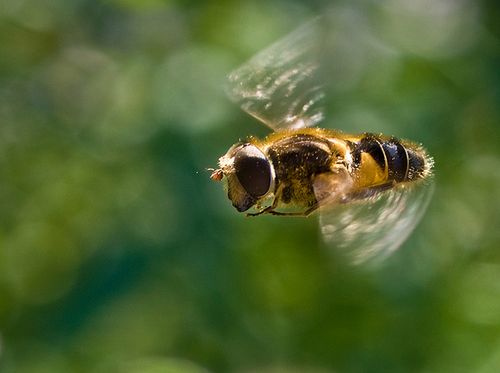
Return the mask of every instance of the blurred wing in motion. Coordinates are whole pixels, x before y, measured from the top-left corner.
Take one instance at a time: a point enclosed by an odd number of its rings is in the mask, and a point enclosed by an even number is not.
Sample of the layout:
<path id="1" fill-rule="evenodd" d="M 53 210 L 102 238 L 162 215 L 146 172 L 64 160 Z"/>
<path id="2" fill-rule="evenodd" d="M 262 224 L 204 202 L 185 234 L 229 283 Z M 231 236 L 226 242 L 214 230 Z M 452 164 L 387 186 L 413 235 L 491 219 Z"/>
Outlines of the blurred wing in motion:
<path id="1" fill-rule="evenodd" d="M 300 128 L 314 125 L 323 119 L 323 110 L 321 106 L 321 102 L 324 96 L 321 83 L 318 77 L 319 55 L 321 43 L 320 20 L 311 21 L 259 53 L 228 76 L 228 93 L 231 99 L 240 105 L 242 109 L 274 130 L 286 128 Z"/>
<path id="2" fill-rule="evenodd" d="M 400 247 L 414 229 L 422 217 L 428 205 L 434 189 L 432 180 L 424 180 L 419 182 L 405 183 L 396 186 L 389 190 L 377 193 L 364 199 L 354 200 L 350 202 L 332 207 L 326 206 L 321 209 L 320 216 L 320 224 L 323 237 L 327 245 L 347 256 L 352 263 L 357 264 L 368 262 L 380 261 L 391 254 Z"/>
<path id="3" fill-rule="evenodd" d="M 240 105 L 242 109 L 274 130 L 300 128 L 315 125 L 325 117 L 325 90 L 328 90 L 328 100 L 334 102 L 355 88 L 367 70 L 381 68 L 398 59 L 397 52 L 384 43 L 377 35 L 366 15 L 360 13 L 349 7 L 341 7 L 332 12 L 328 12 L 300 27 L 287 36 L 260 52 L 228 76 L 227 93 L 232 100 Z"/>

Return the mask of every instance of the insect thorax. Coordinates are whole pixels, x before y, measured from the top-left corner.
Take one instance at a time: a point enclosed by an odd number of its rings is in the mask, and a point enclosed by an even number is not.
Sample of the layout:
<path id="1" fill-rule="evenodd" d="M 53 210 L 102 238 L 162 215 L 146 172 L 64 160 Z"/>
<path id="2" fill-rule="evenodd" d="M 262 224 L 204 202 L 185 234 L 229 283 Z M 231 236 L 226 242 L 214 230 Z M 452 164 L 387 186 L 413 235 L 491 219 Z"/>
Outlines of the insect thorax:
<path id="1" fill-rule="evenodd" d="M 311 206 L 317 202 L 314 192 L 313 185 L 313 176 L 330 171 L 332 162 L 335 162 L 336 157 L 330 143 L 326 140 L 312 135 L 304 134 L 294 134 L 278 141 L 271 145 L 268 150 L 268 155 L 274 167 L 276 177 L 275 186 L 275 192 L 281 187 L 281 201 L 284 203 L 291 203 L 304 206 Z"/>

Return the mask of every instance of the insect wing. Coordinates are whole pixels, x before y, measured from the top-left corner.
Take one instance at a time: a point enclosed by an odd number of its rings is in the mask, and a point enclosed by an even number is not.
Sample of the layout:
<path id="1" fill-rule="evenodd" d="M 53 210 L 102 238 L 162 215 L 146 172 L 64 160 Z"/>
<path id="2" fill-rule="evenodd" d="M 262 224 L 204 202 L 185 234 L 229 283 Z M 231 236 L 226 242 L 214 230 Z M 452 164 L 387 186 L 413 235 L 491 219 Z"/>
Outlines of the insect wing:
<path id="1" fill-rule="evenodd" d="M 391 189 L 360 200 L 355 200 L 332 208 L 327 206 L 321 209 L 320 218 L 320 224 L 323 237 L 327 245 L 346 255 L 353 264 L 359 264 L 367 262 L 378 262 L 388 256 L 400 247 L 414 229 L 422 217 L 432 196 L 434 187 L 432 181 L 426 180 L 411 184 L 401 184 Z"/>
<path id="2" fill-rule="evenodd" d="M 319 20 L 311 21 L 259 53 L 229 75 L 227 91 L 231 99 L 239 104 L 243 110 L 256 118 L 274 130 L 289 128 L 300 128 L 314 125 L 323 119 L 322 101 L 324 96 L 322 86 L 318 77 L 319 61 L 318 55 L 320 50 L 321 36 Z"/>

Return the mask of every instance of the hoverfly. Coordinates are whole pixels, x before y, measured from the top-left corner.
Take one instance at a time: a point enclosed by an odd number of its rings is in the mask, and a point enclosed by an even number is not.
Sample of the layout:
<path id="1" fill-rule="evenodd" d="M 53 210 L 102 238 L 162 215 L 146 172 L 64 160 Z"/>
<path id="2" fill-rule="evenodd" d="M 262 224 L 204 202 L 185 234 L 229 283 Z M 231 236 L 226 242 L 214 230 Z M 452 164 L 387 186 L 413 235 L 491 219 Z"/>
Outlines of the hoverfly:
<path id="1" fill-rule="evenodd" d="M 228 94 L 245 111 L 275 131 L 262 140 L 253 137 L 232 146 L 219 160 L 219 167 L 210 175 L 213 180 L 227 179 L 228 197 L 239 212 L 251 210 L 247 215 L 307 216 L 319 210 L 321 230 L 327 244 L 351 252 L 355 263 L 385 256 L 399 247 L 416 226 L 427 206 L 433 189 L 431 180 L 433 161 L 421 145 L 392 137 L 368 133 L 353 135 L 330 129 L 311 127 L 323 120 L 324 110 L 321 104 L 325 96 L 322 76 L 327 74 L 320 63 L 332 57 L 324 43 L 328 36 L 321 27 L 321 19 L 316 19 L 259 53 L 229 75 Z"/>

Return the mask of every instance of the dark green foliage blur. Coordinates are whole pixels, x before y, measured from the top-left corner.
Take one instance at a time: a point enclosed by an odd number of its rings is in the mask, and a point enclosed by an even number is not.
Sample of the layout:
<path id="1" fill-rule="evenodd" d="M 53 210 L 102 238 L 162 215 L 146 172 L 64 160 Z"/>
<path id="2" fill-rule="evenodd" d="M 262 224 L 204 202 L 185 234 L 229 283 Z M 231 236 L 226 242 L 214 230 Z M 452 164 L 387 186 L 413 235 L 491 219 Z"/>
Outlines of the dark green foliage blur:
<path id="1" fill-rule="evenodd" d="M 0 0 L 0 372 L 177 372 L 500 372 L 500 11 L 496 1 L 453 0 L 313 1 L 244 1 L 108 0 Z M 351 132 L 380 132 L 422 142 L 436 160 L 436 191 L 425 218 L 402 248 L 377 269 L 354 268 L 335 258 L 319 237 L 317 217 L 302 219 L 269 217 L 247 218 L 232 208 L 221 185 L 211 182 L 206 167 L 213 167 L 230 145 L 249 134 L 264 136 L 268 130 L 238 109 L 223 93 L 226 74 L 264 47 L 326 9 L 364 16 L 395 55 L 389 63 L 374 67 L 361 64 L 363 77 L 349 81 L 330 99 L 329 118 L 325 125 Z"/>

